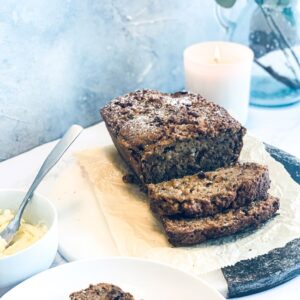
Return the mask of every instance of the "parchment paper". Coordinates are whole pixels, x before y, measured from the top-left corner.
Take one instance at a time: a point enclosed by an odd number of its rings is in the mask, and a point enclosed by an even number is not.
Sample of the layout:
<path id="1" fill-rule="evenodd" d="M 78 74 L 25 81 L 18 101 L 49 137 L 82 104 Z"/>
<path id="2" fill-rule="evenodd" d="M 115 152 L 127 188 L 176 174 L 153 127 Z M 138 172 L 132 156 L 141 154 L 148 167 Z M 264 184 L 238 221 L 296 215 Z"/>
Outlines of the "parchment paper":
<path id="1" fill-rule="evenodd" d="M 266 152 L 263 143 L 247 135 L 244 139 L 244 146 L 240 157 L 240 161 L 252 161 L 268 165 L 272 182 L 270 191 L 272 195 L 278 196 L 281 200 L 280 214 L 256 231 L 208 242 L 198 246 L 175 248 L 169 244 L 159 224 L 150 211 L 146 197 L 136 185 L 125 184 L 122 180 L 122 176 L 127 172 L 126 167 L 113 146 L 102 148 L 86 150 L 76 154 L 78 162 L 86 173 L 93 186 L 95 193 L 108 224 L 113 238 L 121 255 L 146 258 L 169 264 L 197 275 L 212 271 L 228 265 L 231 265 L 243 259 L 248 259 L 266 253 L 274 248 L 283 246 L 292 239 L 300 237 L 300 186 L 294 182 L 281 164 L 277 162 Z"/>

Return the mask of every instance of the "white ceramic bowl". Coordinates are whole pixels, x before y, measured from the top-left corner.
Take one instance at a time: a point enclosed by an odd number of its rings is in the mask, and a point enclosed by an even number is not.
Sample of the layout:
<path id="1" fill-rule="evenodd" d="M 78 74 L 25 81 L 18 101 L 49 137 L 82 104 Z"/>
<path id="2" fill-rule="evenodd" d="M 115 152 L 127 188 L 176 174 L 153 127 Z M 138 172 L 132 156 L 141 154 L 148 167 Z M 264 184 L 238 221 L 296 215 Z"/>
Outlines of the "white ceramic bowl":
<path id="1" fill-rule="evenodd" d="M 36 193 L 35 193 L 31 203 L 28 204 L 23 216 L 26 221 L 32 224 L 37 224 L 38 222 L 42 222 L 47 226 L 48 230 L 42 238 L 27 248 L 12 255 L 0 258 L 0 288 L 2 288 L 14 285 L 31 276 L 48 268 L 54 260 L 58 246 L 58 238 L 57 215 L 56 209 L 50 201 L 44 197 Z M 11 209 L 16 210 L 19 206 L 26 192 L 19 190 L 0 190 L 0 209 Z"/>

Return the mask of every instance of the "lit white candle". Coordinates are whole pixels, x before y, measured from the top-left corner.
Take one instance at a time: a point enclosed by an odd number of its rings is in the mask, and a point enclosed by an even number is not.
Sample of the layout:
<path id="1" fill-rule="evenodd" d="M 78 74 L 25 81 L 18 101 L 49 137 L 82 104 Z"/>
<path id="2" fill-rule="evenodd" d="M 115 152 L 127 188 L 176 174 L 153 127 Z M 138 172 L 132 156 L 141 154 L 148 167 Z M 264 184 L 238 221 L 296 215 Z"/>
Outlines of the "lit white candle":
<path id="1" fill-rule="evenodd" d="M 243 124 L 245 124 L 247 117 L 250 90 L 251 70 L 253 58 L 253 53 L 251 49 L 243 45 L 226 42 L 207 42 L 193 45 L 184 50 L 184 62 L 186 89 L 192 92 L 201 94 L 204 97 L 226 108 L 232 116 L 239 120 Z"/>
<path id="2" fill-rule="evenodd" d="M 218 46 L 215 47 L 214 56 L 214 60 L 213 58 L 214 63 L 221 63 L 221 57 L 220 50 Z"/>

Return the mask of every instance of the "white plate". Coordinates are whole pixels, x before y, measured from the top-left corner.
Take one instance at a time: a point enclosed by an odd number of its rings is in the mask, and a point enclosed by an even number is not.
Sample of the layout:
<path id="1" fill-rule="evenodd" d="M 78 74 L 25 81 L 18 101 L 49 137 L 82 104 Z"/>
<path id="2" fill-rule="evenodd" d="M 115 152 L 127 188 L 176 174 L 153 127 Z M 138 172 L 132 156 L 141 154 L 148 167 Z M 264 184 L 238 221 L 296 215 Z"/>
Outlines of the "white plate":
<path id="1" fill-rule="evenodd" d="M 159 299 L 164 300 L 202 299 L 219 300 L 224 299 L 219 293 L 200 280 L 176 269 L 163 265 L 147 261 L 127 258 L 109 258 L 103 259 L 76 262 L 64 265 L 58 267 L 39 274 L 24 282 L 3 296 L 3 300 L 29 299 L 32 300 L 68 300 L 70 293 L 86 288 L 91 283 L 95 284 L 100 282 L 111 283 L 121 287 L 124 291 L 129 292 L 134 296 L 136 300 L 155 300 Z"/>

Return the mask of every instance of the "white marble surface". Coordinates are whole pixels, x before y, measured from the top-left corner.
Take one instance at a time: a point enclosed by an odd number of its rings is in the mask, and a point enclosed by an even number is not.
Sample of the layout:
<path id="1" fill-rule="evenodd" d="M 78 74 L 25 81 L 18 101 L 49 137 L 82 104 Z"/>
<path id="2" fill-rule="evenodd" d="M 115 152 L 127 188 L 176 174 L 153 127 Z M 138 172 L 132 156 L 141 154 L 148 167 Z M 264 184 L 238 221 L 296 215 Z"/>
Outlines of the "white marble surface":
<path id="1" fill-rule="evenodd" d="M 250 134 L 251 134 L 270 144 L 282 149 L 300 158 L 300 144 L 299 140 L 300 134 L 300 104 L 282 108 L 270 109 L 266 108 L 250 107 L 248 121 L 246 125 Z M 46 155 L 53 146 L 54 142 L 41 146 L 21 155 L 0 163 L 0 188 L 19 188 L 28 186 L 38 169 Z M 254 300 L 273 299 L 280 299 L 285 298 L 291 300 L 299 300 L 298 290 L 297 288 L 300 284 L 300 276 L 285 284 L 268 291 L 246 297 L 240 299 Z M 62 257 L 58 255 L 53 265 L 55 266 L 65 262 Z M 52 187 L 46 187 L 42 184 L 41 189 L 46 190 Z M 6 291 L 0 289 L 0 296 Z M 97 125 L 88 130 L 96 130 Z M 79 140 L 84 145 L 87 141 L 83 140 Z"/>

